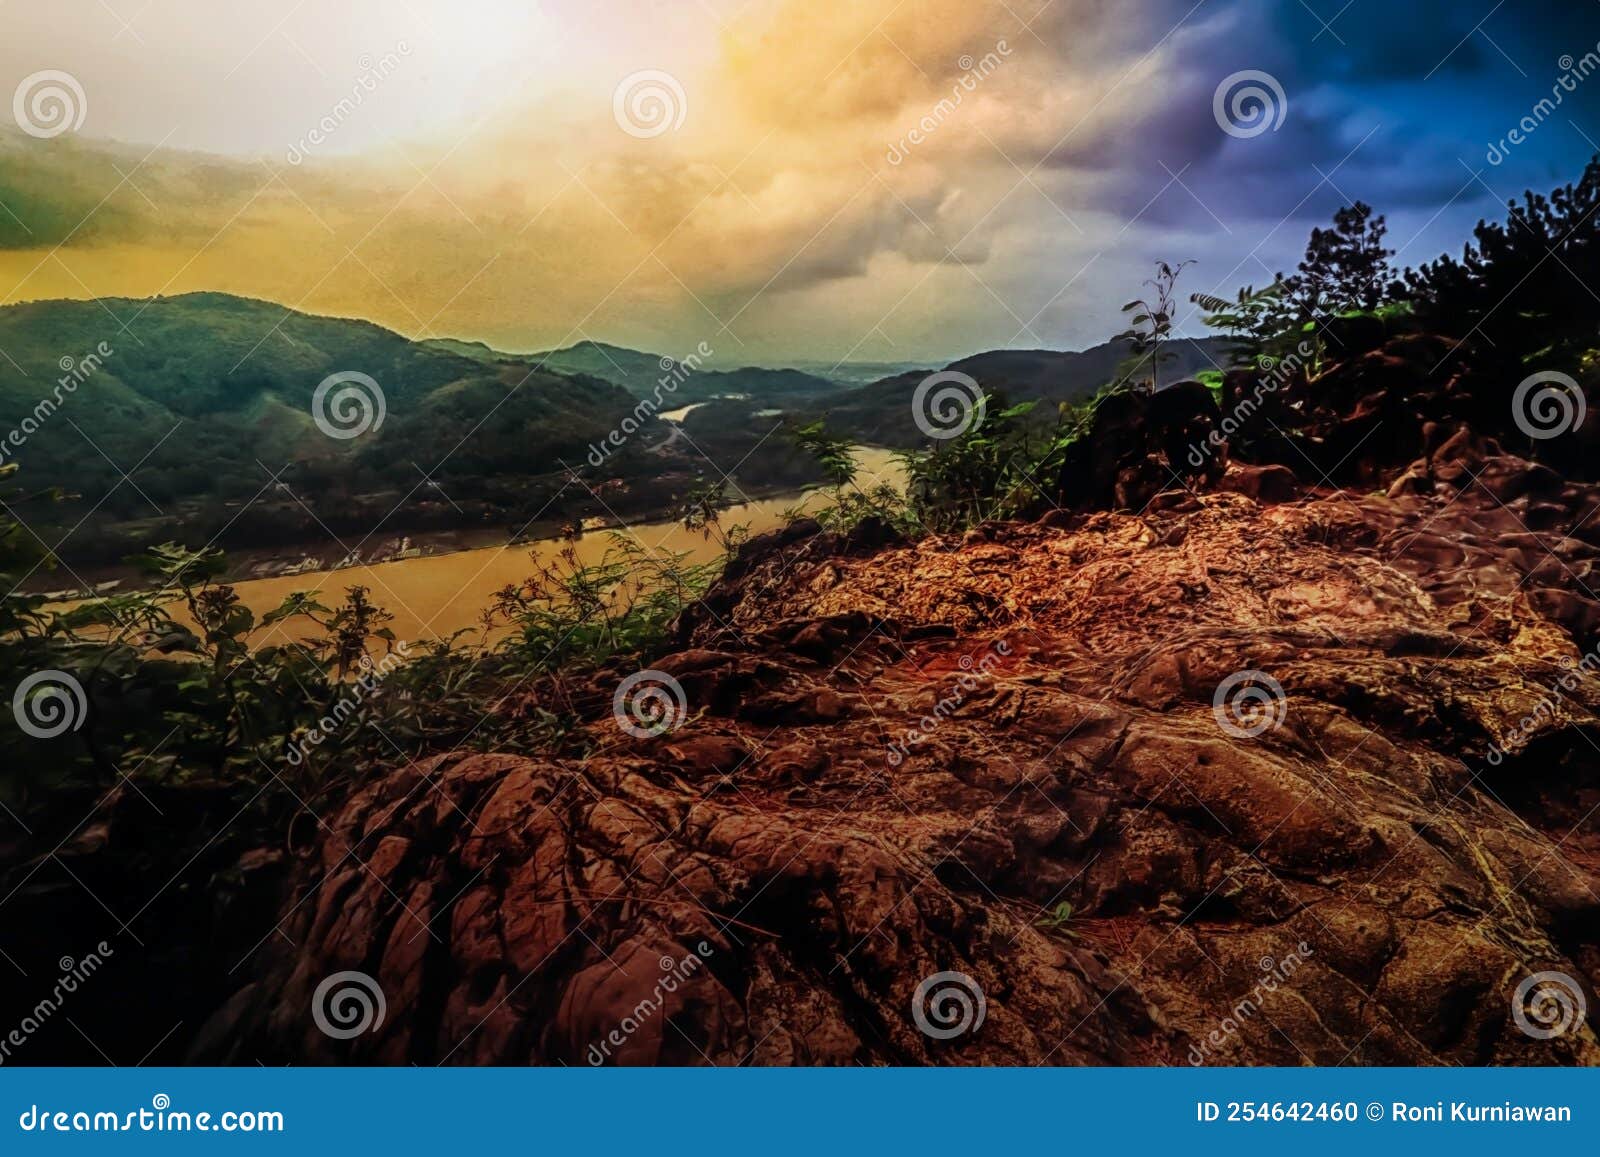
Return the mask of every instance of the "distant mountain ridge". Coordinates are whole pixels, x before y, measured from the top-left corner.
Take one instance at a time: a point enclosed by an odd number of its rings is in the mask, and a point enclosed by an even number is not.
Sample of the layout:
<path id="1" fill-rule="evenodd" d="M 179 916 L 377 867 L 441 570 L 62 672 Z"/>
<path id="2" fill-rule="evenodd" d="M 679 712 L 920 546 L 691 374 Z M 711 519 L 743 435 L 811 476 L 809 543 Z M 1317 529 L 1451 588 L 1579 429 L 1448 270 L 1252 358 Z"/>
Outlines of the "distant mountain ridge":
<path id="1" fill-rule="evenodd" d="M 873 408 L 872 399 L 916 384 L 929 374 L 945 368 L 971 375 L 990 391 L 1002 391 L 1013 400 L 1073 401 L 1088 397 L 1113 380 L 1132 354 L 1130 343 L 1113 340 L 1079 351 L 1001 349 L 976 353 L 949 363 L 934 358 L 924 363 L 827 363 L 808 361 L 785 368 L 747 366 L 732 370 L 698 369 L 674 391 L 683 404 L 745 394 L 753 401 L 810 406 L 812 399 L 843 416 Z M 502 354 L 479 342 L 436 339 L 427 343 L 486 360 L 520 358 L 560 372 L 586 374 L 613 382 L 638 397 L 650 397 L 659 382 L 670 377 L 675 363 L 672 357 L 589 339 L 561 349 L 523 355 Z M 1210 337 L 1197 339 L 1172 339 L 1163 348 L 1162 380 L 1175 381 L 1208 370 L 1228 368 L 1227 338 Z"/>
<path id="2" fill-rule="evenodd" d="M 245 541 L 327 535 L 329 526 L 423 519 L 437 525 L 551 511 L 566 466 L 581 467 L 591 446 L 632 419 L 626 454 L 607 459 L 606 476 L 642 483 L 706 473 L 706 456 L 755 485 L 785 486 L 815 479 L 816 466 L 774 429 L 787 419 L 824 415 L 840 433 L 881 446 L 914 446 L 923 440 L 910 414 L 912 393 L 936 364 L 861 383 L 859 364 L 833 378 L 795 368 L 694 369 L 686 375 L 661 355 L 593 341 L 543 353 L 510 355 L 481 342 L 447 339 L 412 340 L 365 320 L 313 316 L 273 303 L 215 292 L 168 297 L 34 302 L 0 308 L 0 460 L 22 466 L 16 481 L 30 493 L 57 488 L 66 499 L 32 511 L 42 530 L 70 531 L 78 548 L 100 528 L 135 546 L 173 536 L 196 543 L 223 531 Z M 950 364 L 1010 399 L 1077 400 L 1110 381 L 1128 349 L 1109 342 L 1082 352 L 991 350 Z M 1224 362 L 1219 339 L 1169 343 L 1177 358 L 1164 372 L 1175 378 Z M 681 437 L 655 428 L 656 414 L 698 403 Z M 674 487 L 640 487 L 639 503 L 671 501 Z M 318 389 L 332 374 L 346 376 L 319 405 Z M 329 413 L 342 389 L 348 414 Z"/>
<path id="3" fill-rule="evenodd" d="M 737 394 L 786 401 L 825 394 L 839 387 L 841 381 L 794 369 L 746 366 L 724 371 L 696 366 L 699 355 L 692 350 L 682 356 L 681 363 L 693 371 L 685 378 L 675 372 L 681 361 L 672 355 L 661 355 L 593 341 L 585 341 L 564 349 L 528 355 L 540 365 L 565 373 L 583 373 L 608 380 L 640 398 L 655 398 L 661 390 L 668 388 L 679 406 Z"/>
<path id="4" fill-rule="evenodd" d="M 279 405 L 297 413 L 292 436 L 317 432 L 312 411 L 318 385 L 331 374 L 355 371 L 374 379 L 383 393 L 386 413 L 371 442 L 330 436 L 302 449 L 307 457 L 336 458 L 365 455 L 394 428 L 442 443 L 468 419 L 461 407 L 466 398 L 513 408 L 505 416 L 520 424 L 531 418 L 608 421 L 626 405 L 612 383 L 545 372 L 527 358 L 473 359 L 429 343 L 418 343 L 369 322 L 309 315 L 266 302 L 209 292 L 146 300 L 46 301 L 0 308 L 0 345 L 9 357 L 0 361 L 0 423 L 17 423 L 65 363 L 104 342 L 112 351 L 73 393 L 78 404 L 60 410 L 101 443 L 137 457 L 145 451 L 151 422 L 184 422 L 198 432 L 184 435 L 192 453 L 196 438 L 222 430 L 267 450 L 278 432 L 264 425 L 264 413 Z M 83 440 L 45 422 L 28 440 L 29 469 L 55 469 L 59 449 L 82 450 Z M 538 438 L 548 442 L 556 427 L 548 424 Z"/>
<path id="5" fill-rule="evenodd" d="M 370 503 L 373 522 L 401 501 L 456 501 L 488 490 L 487 482 L 559 471 L 559 460 L 581 461 L 584 448 L 632 413 L 635 399 L 607 380 L 546 370 L 525 358 L 479 359 L 409 339 L 367 321 L 310 316 L 269 302 L 210 292 L 142 300 L 44 301 L 0 308 L 0 437 L 28 492 L 59 487 L 67 500 L 28 511 L 29 522 L 71 528 L 81 519 L 203 541 L 212 527 L 227 524 L 248 506 L 250 519 L 261 518 L 273 491 L 312 534 L 327 538 L 295 494 L 321 495 L 317 517 L 328 523 Z M 357 378 L 317 393 L 323 381 L 336 374 L 364 374 L 380 394 Z"/>
<path id="6" fill-rule="evenodd" d="M 976 354 L 937 368 L 968 374 L 983 389 L 1012 403 L 1034 400 L 1046 403 L 1081 402 L 1114 381 L 1133 352 L 1127 341 L 1109 341 L 1082 351 L 998 350 Z M 805 411 L 812 416 L 825 415 L 832 428 L 864 442 L 900 448 L 916 447 L 927 440 L 911 417 L 915 389 L 933 369 L 906 372 L 862 386 L 842 389 L 815 400 Z M 1227 338 L 1175 339 L 1164 344 L 1163 355 L 1172 354 L 1171 362 L 1162 362 L 1161 377 L 1163 384 L 1231 366 Z"/>

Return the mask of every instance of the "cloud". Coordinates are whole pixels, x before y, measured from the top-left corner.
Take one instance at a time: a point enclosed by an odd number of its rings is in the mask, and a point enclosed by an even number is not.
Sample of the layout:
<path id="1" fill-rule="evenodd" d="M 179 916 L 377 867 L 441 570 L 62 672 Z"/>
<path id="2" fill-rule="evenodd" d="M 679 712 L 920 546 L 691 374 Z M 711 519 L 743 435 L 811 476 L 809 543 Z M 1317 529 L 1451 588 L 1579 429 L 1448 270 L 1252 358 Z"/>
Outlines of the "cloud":
<path id="1" fill-rule="evenodd" d="M 1090 0 L 869 0 L 849 5 L 757 0 L 735 17 L 670 13 L 672 36 L 650 37 L 659 9 L 641 4 L 623 48 L 586 17 L 568 30 L 577 67 L 490 100 L 467 121 L 352 156 L 315 149 L 297 166 L 276 155 L 210 155 L 118 146 L 69 137 L 0 143 L 0 197 L 25 227 L 0 214 L 0 299 L 223 289 L 331 313 L 368 316 L 408 333 L 469 336 L 524 350 L 592 336 L 671 351 L 705 340 L 729 359 L 845 356 L 924 359 L 1003 344 L 1089 344 L 1115 327 L 1114 305 L 1154 257 L 1201 257 L 1200 276 L 1262 280 L 1262 268 L 1292 265 L 1310 223 L 1357 197 L 1391 213 L 1420 247 L 1463 230 L 1511 180 L 1538 184 L 1580 144 L 1569 126 L 1551 124 L 1538 145 L 1483 188 L 1463 166 L 1549 86 L 1534 62 L 1600 40 L 1596 17 L 1555 6 L 1535 30 L 1496 15 L 1479 30 L 1450 4 L 1378 7 L 1359 0 L 1326 28 L 1299 3 Z M 1267 71 L 1283 85 L 1289 109 L 1281 129 L 1243 140 L 1221 131 L 1211 103 L 1222 78 L 1244 69 Z M 682 129 L 641 140 L 613 122 L 612 90 L 624 74 L 646 68 L 672 73 L 686 100 Z"/>

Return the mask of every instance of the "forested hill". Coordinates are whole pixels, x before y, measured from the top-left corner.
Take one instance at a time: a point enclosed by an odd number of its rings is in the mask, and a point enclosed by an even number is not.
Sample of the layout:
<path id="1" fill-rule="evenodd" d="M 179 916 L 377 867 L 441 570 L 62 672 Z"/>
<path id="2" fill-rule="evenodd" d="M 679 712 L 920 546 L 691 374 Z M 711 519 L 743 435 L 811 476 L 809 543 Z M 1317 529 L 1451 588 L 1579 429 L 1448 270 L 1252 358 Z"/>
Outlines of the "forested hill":
<path id="1" fill-rule="evenodd" d="M 0 446 L 28 492 L 59 486 L 68 499 L 34 518 L 69 526 L 92 509 L 96 519 L 116 523 L 183 518 L 202 523 L 260 493 L 277 473 L 300 491 L 338 502 L 386 492 L 405 493 L 422 481 L 419 463 L 451 494 L 483 478 L 548 473 L 564 458 L 576 462 L 635 405 L 625 390 L 597 378 L 559 374 L 522 357 L 484 361 L 411 340 L 366 321 L 310 316 L 274 303 L 203 293 L 145 300 L 49 301 L 0 308 Z M 377 389 L 356 378 L 333 386 L 316 406 L 317 389 L 331 374 L 365 374 Z"/>
<path id="2" fill-rule="evenodd" d="M 982 389 L 1011 403 L 1034 401 L 1048 403 L 1037 410 L 1041 420 L 1054 413 L 1054 403 L 1080 403 L 1094 396 L 1100 389 L 1126 375 L 1134 351 L 1126 340 L 1112 340 L 1082 351 L 1028 350 L 997 350 L 976 354 L 948 365 L 947 369 L 969 375 Z M 916 370 L 890 376 L 864 386 L 842 388 L 811 403 L 804 412 L 817 416 L 826 415 L 830 427 L 859 441 L 904 448 L 922 445 L 924 435 L 910 419 L 915 392 L 930 370 Z M 1176 339 L 1162 345 L 1161 382 L 1165 384 L 1230 367 L 1233 359 L 1228 338 Z"/>
<path id="3" fill-rule="evenodd" d="M 31 528 L 52 544 L 72 529 L 67 558 L 84 564 L 106 562 L 168 538 L 238 547 L 327 542 L 331 534 L 502 526 L 644 509 L 647 491 L 660 507 L 687 492 L 713 462 L 739 467 L 742 488 L 794 487 L 817 477 L 815 464 L 772 433 L 773 424 L 825 412 L 841 433 L 860 441 L 903 447 L 917 442 L 909 407 L 914 388 L 935 365 L 867 385 L 846 384 L 793 368 L 676 366 L 662 355 L 589 341 L 545 353 L 508 354 L 480 343 L 445 339 L 415 341 L 366 321 L 308 315 L 278 304 L 210 292 L 141 300 L 46 301 L 0 308 L 0 461 L 20 466 L 17 483 L 36 499 L 20 510 Z M 1078 352 L 994 350 L 953 365 L 1013 399 L 1079 400 L 1111 381 L 1128 351 L 1122 342 Z M 591 449 L 658 393 L 661 411 L 719 398 L 693 417 L 693 444 L 670 437 L 648 414 L 622 453 L 606 457 L 605 478 L 652 485 L 611 501 L 617 510 L 588 509 L 585 488 L 564 488 L 567 466 L 582 468 Z M 1169 376 L 1190 374 L 1221 360 L 1216 341 L 1172 342 Z"/>

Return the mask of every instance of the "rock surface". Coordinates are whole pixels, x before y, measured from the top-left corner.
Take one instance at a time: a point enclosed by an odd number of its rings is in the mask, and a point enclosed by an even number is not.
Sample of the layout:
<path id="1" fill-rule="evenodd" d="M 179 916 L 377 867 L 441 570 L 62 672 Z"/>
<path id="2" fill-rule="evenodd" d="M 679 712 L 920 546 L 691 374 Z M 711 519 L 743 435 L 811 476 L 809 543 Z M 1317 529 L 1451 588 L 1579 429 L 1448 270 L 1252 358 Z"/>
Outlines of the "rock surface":
<path id="1" fill-rule="evenodd" d="M 193 1056 L 211 1062 L 762 1064 L 1596 1064 L 1600 1047 L 1587 1024 L 1548 1040 L 1518 1030 L 1512 1000 L 1525 977 L 1552 970 L 1572 978 L 1591 1009 L 1600 968 L 1600 682 L 1591 674 L 1600 610 L 1588 587 L 1600 544 L 1597 491 L 1458 437 L 1378 492 L 1290 494 L 1291 475 L 1255 473 L 1222 493 L 1158 495 L 1144 512 L 1074 515 L 904 544 L 874 526 L 849 539 L 804 526 L 753 543 L 653 667 L 681 686 L 688 709 L 674 731 L 636 739 L 610 713 L 619 671 L 589 688 L 591 756 L 581 762 L 456 753 L 399 769 L 345 801 L 291 877 L 281 926 L 240 971 L 240 989 L 200 1035 Z M 328 1036 L 310 1015 L 319 984 L 347 969 L 369 973 L 385 997 L 382 1025 L 346 1041 Z M 963 973 L 971 1012 L 918 988 L 941 973 Z"/>

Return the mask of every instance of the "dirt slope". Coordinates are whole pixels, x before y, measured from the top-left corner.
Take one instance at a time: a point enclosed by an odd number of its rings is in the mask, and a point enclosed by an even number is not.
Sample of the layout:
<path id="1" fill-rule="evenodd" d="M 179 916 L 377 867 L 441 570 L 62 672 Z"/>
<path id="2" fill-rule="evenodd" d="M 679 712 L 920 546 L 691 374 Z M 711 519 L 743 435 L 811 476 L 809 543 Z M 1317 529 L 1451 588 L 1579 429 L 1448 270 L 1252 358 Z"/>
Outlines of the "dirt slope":
<path id="1" fill-rule="evenodd" d="M 294 876 L 279 931 L 238 975 L 246 984 L 203 1031 L 194 1056 L 211 1061 L 697 1064 L 1600 1063 L 1600 1045 L 1587 1025 L 1546 1040 L 1518 1029 L 1513 994 L 1530 975 L 1556 970 L 1592 995 L 1600 970 L 1600 842 L 1591 814 L 1600 800 L 1600 684 L 1590 672 L 1600 609 L 1585 591 L 1600 541 L 1596 490 L 1459 438 L 1379 494 L 1315 493 L 1270 506 L 1238 493 L 1163 494 L 1147 511 L 985 527 L 964 537 L 897 544 L 869 525 L 847 541 L 804 525 L 752 544 L 654 667 L 682 687 L 688 713 L 676 729 L 653 739 L 626 734 L 611 711 L 620 671 L 594 682 L 588 712 L 596 754 L 581 762 L 461 754 L 398 769 L 348 800 Z M 370 973 L 385 997 L 382 1025 L 345 1041 L 328 1036 L 306 1015 L 325 979 L 346 969 Z M 1261 493 L 1260 476 L 1236 471 L 1223 485 Z"/>

